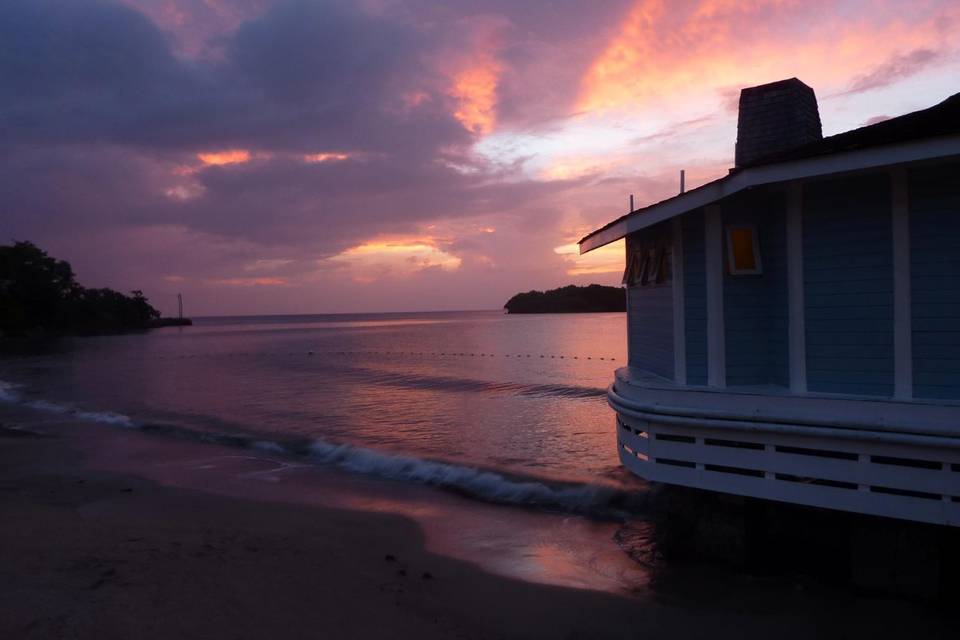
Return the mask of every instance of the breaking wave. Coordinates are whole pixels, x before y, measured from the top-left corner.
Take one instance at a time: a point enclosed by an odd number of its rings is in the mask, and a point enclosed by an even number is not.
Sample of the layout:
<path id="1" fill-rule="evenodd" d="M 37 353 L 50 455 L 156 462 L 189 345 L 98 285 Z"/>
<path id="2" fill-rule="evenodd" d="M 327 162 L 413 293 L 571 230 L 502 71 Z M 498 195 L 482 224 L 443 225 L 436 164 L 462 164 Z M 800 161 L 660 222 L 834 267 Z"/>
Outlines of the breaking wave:
<path id="1" fill-rule="evenodd" d="M 62 415 L 68 415 L 76 419 L 89 422 L 95 422 L 132 428 L 138 425 L 127 415 L 111 412 L 100 412 L 88 411 L 63 404 L 43 400 L 25 401 L 17 390 L 18 386 L 0 380 L 0 402 L 15 403 L 37 410 Z"/>
<path id="2" fill-rule="evenodd" d="M 11 403 L 19 401 L 19 395 L 15 390 L 16 386 L 10 383 L 0 380 L 0 402 L 6 402 Z"/>
<path id="3" fill-rule="evenodd" d="M 490 502 L 553 509 L 595 517 L 619 517 L 641 511 L 645 505 L 644 497 L 605 486 L 585 484 L 562 484 L 524 478 L 511 478 L 497 472 L 399 454 L 395 454 L 347 444 L 335 444 L 316 439 L 309 445 L 310 457 L 324 464 L 331 464 L 352 472 L 376 476 L 388 479 L 435 486 L 454 491 L 470 497 Z"/>
<path id="4" fill-rule="evenodd" d="M 342 443 L 333 443 L 320 439 L 280 441 L 266 440 L 261 436 L 205 431 L 178 425 L 137 421 L 120 413 L 89 411 L 45 400 L 25 401 L 12 384 L 0 381 L 0 401 L 19 404 L 33 409 L 72 417 L 79 420 L 135 429 L 159 435 L 220 445 L 259 450 L 264 453 L 304 458 L 318 464 L 337 467 L 346 471 L 397 481 L 433 486 L 486 502 L 554 510 L 602 519 L 619 519 L 642 513 L 646 508 L 647 496 L 645 492 L 619 490 L 608 486 L 578 483 L 564 483 L 531 477 L 509 476 L 500 472 Z"/>

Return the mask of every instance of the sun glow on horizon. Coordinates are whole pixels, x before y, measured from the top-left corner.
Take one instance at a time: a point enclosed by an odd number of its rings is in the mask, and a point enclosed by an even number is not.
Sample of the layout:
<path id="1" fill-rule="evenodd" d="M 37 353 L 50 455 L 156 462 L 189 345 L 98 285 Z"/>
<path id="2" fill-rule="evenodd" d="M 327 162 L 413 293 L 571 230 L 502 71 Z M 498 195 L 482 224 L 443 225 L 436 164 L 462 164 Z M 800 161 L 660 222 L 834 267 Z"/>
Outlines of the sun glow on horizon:
<path id="1" fill-rule="evenodd" d="M 579 252 L 579 246 L 575 243 L 566 244 L 554 248 L 554 253 L 561 256 L 568 264 L 566 274 L 571 276 L 620 273 L 624 270 L 625 254 L 625 245 L 622 239 L 582 255 Z"/>
<path id="2" fill-rule="evenodd" d="M 386 277 L 407 275 L 433 268 L 448 272 L 457 270 L 461 267 L 462 259 L 440 248 L 435 238 L 429 237 L 383 238 L 371 240 L 349 248 L 326 260 L 329 264 L 345 266 L 353 272 L 353 279 L 358 282 L 369 283 Z"/>

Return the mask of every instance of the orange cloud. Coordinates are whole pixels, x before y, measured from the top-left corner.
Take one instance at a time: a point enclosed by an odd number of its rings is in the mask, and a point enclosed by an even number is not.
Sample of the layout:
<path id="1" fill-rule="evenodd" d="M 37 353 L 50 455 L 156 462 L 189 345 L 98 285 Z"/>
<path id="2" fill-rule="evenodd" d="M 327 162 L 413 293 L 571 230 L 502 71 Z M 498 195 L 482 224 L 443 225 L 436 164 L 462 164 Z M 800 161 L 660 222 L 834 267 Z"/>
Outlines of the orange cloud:
<path id="1" fill-rule="evenodd" d="M 827 92 L 840 90 L 856 77 L 884 64 L 889 56 L 904 57 L 917 50 L 956 47 L 947 40 L 941 26 L 947 16 L 955 20 L 956 9 L 933 10 L 923 6 L 907 17 L 897 11 L 877 11 L 853 18 L 818 19 L 814 30 L 796 27 L 809 21 L 815 8 L 795 0 L 751 0 L 747 2 L 728 0 L 704 0 L 688 7 L 662 0 L 639 0 L 582 79 L 577 108 L 583 112 L 625 108 L 632 110 L 685 104 L 695 97 L 727 87 L 742 87 L 795 75 Z"/>
<path id="2" fill-rule="evenodd" d="M 409 275 L 430 268 L 438 268 L 445 271 L 454 271 L 460 268 L 462 262 L 460 258 L 441 249 L 433 237 L 418 237 L 377 238 L 352 247 L 326 260 L 328 264 L 347 267 L 352 273 L 353 279 L 359 282 L 368 283 L 384 277 Z"/>
<path id="3" fill-rule="evenodd" d="M 583 255 L 579 255 L 579 246 L 575 243 L 566 244 L 554 248 L 554 252 L 562 257 L 568 264 L 566 274 L 571 276 L 584 275 L 619 273 L 624 270 L 625 258 L 625 249 L 624 242 L 620 240 Z"/>
<path id="4" fill-rule="evenodd" d="M 289 286 L 290 284 L 288 280 L 284 278 L 272 277 L 257 277 L 255 278 L 232 278 L 208 280 L 209 284 L 239 287 L 270 286 Z"/>
<path id="5" fill-rule="evenodd" d="M 213 152 L 198 153 L 197 158 L 205 165 L 227 165 L 232 164 L 245 163 L 250 161 L 251 155 L 248 150 L 238 149 Z"/>
<path id="6" fill-rule="evenodd" d="M 598 157 L 594 155 L 587 155 L 571 157 L 560 157 L 542 170 L 541 177 L 546 180 L 569 180 L 600 173 L 602 169 L 614 164 L 608 154 L 603 154 L 607 157 Z"/>
<path id="7" fill-rule="evenodd" d="M 497 89 L 501 68 L 492 58 L 486 57 L 483 61 L 456 74 L 450 93 L 459 103 L 454 115 L 463 126 L 474 134 L 485 135 L 492 131 L 496 120 Z"/>
<path id="8" fill-rule="evenodd" d="M 303 156 L 303 160 L 308 163 L 319 163 L 331 161 L 341 161 L 350 158 L 349 154 L 336 152 L 320 152 L 322 153 L 306 154 Z"/>

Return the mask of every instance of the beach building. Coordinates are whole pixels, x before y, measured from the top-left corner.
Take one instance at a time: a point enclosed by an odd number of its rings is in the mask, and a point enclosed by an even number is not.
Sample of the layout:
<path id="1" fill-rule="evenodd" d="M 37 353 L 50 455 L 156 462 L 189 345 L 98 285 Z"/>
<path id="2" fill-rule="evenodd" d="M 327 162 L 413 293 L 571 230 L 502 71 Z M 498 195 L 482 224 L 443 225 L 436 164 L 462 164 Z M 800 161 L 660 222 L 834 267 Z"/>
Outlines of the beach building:
<path id="1" fill-rule="evenodd" d="M 618 456 L 629 470 L 648 480 L 736 495 L 960 527 L 960 93 L 927 109 L 824 138 L 814 90 L 794 78 L 741 91 L 734 169 L 720 179 L 629 213 L 581 239 L 581 254 L 626 237 L 625 283 L 628 299 L 628 366 L 617 370 L 607 398 L 616 412 Z"/>

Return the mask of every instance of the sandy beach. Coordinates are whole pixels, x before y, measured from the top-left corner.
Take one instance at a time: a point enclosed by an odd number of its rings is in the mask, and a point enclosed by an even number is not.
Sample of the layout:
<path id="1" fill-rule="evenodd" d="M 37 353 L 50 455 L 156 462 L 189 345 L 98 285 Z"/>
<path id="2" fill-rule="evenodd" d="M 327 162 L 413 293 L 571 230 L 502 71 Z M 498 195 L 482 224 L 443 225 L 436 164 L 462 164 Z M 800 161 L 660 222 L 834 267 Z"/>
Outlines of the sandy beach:
<path id="1" fill-rule="evenodd" d="M 835 594 L 810 593 L 780 585 L 728 593 L 680 579 L 681 586 L 654 593 L 620 595 L 533 584 L 489 574 L 475 565 L 426 552 L 422 533 L 414 522 L 398 516 L 226 497 L 203 491 L 161 486 L 142 477 L 92 469 L 73 434 L 101 426 L 52 424 L 39 436 L 17 430 L 16 412 L 6 409 L 0 439 L 0 638 L 572 638 L 695 637 L 708 632 L 715 637 L 884 637 L 949 637 L 950 629 L 940 615 L 920 605 Z"/>

